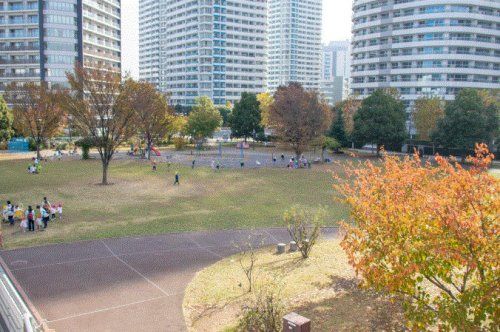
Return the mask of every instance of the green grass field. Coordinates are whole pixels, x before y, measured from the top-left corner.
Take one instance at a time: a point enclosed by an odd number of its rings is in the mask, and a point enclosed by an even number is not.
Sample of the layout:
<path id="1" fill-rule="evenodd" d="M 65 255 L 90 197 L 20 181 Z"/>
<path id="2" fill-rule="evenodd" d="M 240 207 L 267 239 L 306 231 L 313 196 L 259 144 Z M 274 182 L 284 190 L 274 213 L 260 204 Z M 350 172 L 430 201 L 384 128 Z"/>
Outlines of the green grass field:
<path id="1" fill-rule="evenodd" d="M 281 217 L 285 210 L 296 204 L 306 206 L 326 206 L 328 213 L 328 224 L 333 225 L 346 216 L 346 208 L 333 200 L 332 178 L 329 171 L 337 171 L 338 166 L 322 166 L 307 170 L 266 169 L 246 170 L 224 170 L 216 172 L 208 168 L 191 169 L 174 165 L 169 169 L 163 164 L 159 165 L 158 172 L 153 173 L 147 163 L 132 161 L 113 161 L 110 171 L 111 186 L 100 186 L 101 169 L 100 161 L 55 161 L 44 164 L 42 174 L 32 176 L 26 172 L 28 161 L 0 161 L 0 199 L 2 206 L 7 199 L 24 206 L 39 204 L 46 195 L 52 203 L 62 202 L 64 206 L 64 220 L 55 222 L 45 231 L 32 234 L 20 232 L 20 228 L 2 224 L 5 248 L 22 247 L 53 243 L 102 238 L 133 236 L 200 230 L 270 227 L 282 226 Z M 181 187 L 173 187 L 174 173 L 178 170 L 181 176 Z"/>

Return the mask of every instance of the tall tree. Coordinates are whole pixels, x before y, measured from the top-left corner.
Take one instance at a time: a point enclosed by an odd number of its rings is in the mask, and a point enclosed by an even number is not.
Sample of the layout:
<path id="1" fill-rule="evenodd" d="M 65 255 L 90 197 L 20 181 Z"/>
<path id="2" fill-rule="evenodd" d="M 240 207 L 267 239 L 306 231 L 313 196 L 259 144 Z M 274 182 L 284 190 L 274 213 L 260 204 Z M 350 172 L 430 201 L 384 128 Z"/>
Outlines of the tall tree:
<path id="1" fill-rule="evenodd" d="M 223 127 L 229 127 L 230 125 L 230 118 L 233 106 L 232 106 L 230 102 L 227 102 L 225 106 L 221 107 L 218 108 L 218 109 L 223 121 L 222 124 Z"/>
<path id="2" fill-rule="evenodd" d="M 13 105 L 14 123 L 15 128 L 26 137 L 30 137 L 34 140 L 38 159 L 41 158 L 40 150 L 43 143 L 50 138 L 51 138 L 61 130 L 62 124 L 64 117 L 64 113 L 59 104 L 61 93 L 53 89 L 49 89 L 46 83 L 37 84 L 31 83 L 19 84 L 13 83 L 7 87 L 6 96 L 8 102 Z"/>
<path id="3" fill-rule="evenodd" d="M 233 136 L 239 138 L 244 138 L 246 143 L 247 138 L 264 131 L 261 125 L 261 115 L 259 105 L 259 103 L 255 94 L 243 92 L 241 98 L 234 106 L 230 119 L 230 123 Z"/>
<path id="4" fill-rule="evenodd" d="M 424 97 L 416 100 L 415 105 L 413 119 L 418 135 L 419 140 L 429 141 L 432 133 L 436 130 L 437 124 L 440 119 L 444 117 L 444 112 L 443 101 L 439 98 L 434 97 L 428 98 Z"/>
<path id="5" fill-rule="evenodd" d="M 287 86 L 283 86 L 279 87 L 274 96 L 274 102 L 270 110 L 270 122 L 280 139 L 291 146 L 298 157 L 309 147 L 311 143 L 317 139 L 326 132 L 331 120 L 331 113 L 326 103 L 320 99 L 317 92 L 311 91 L 307 91 L 298 83 L 291 83 Z"/>
<path id="6" fill-rule="evenodd" d="M 212 136 L 215 131 L 222 125 L 222 117 L 210 98 L 206 96 L 196 98 L 195 105 L 189 115 L 186 126 L 186 132 L 196 141 L 198 146 L 201 147 L 203 140 L 207 137 Z"/>
<path id="7" fill-rule="evenodd" d="M 485 143 L 489 144 L 498 133 L 499 126 L 498 107 L 498 103 L 489 101 L 487 95 L 475 89 L 464 89 L 457 95 L 455 100 L 446 105 L 444 117 L 438 122 L 437 129 L 431 137 L 436 143 L 448 148 L 467 150 L 473 150 L 475 143 Z"/>
<path id="8" fill-rule="evenodd" d="M 270 111 L 271 107 L 274 102 L 273 96 L 269 93 L 268 92 L 264 92 L 257 95 L 257 99 L 259 103 L 259 107 L 261 112 L 261 126 L 264 128 L 268 127 L 270 123 Z"/>
<path id="9" fill-rule="evenodd" d="M 345 125 L 342 106 L 342 102 L 341 102 L 334 106 L 333 111 L 333 115 L 334 119 L 330 128 L 328 135 L 333 138 L 342 146 L 347 146 L 349 142 L 345 130 Z"/>
<path id="10" fill-rule="evenodd" d="M 14 133 L 13 126 L 13 116 L 11 110 L 8 108 L 6 102 L 0 94 L 0 145 L 4 142 L 8 142 Z"/>
<path id="11" fill-rule="evenodd" d="M 342 114 L 343 114 L 345 131 L 347 136 L 350 138 L 354 129 L 354 117 L 357 112 L 361 106 L 362 101 L 352 96 L 341 102 Z"/>
<path id="12" fill-rule="evenodd" d="M 336 189 L 342 194 L 342 199 L 350 208 L 350 220 L 342 225 L 345 235 L 341 245 L 347 253 L 350 263 L 363 279 L 363 286 L 393 294 L 403 300 L 409 330 L 427 331 L 437 328 L 443 331 L 496 331 L 500 320 L 498 306 L 500 296 L 499 271 L 500 240 L 498 235 L 500 230 L 498 219 L 500 208 L 500 181 L 486 171 L 493 158 L 484 145 L 479 145 L 476 158 L 471 158 L 472 167 L 464 168 L 441 157 L 436 157 L 437 165 L 422 163 L 418 156 L 401 158 L 394 156 L 385 156 L 381 164 L 368 162 L 364 167 L 349 166 L 346 171 L 347 177 L 337 177 Z"/>
<path id="13" fill-rule="evenodd" d="M 67 77 L 72 90 L 66 92 L 61 104 L 64 109 L 72 116 L 74 125 L 79 128 L 83 135 L 92 139 L 98 151 L 102 165 L 102 184 L 107 186 L 109 165 L 118 146 L 129 139 L 137 130 L 134 122 L 135 113 L 126 94 L 122 94 L 123 88 L 120 75 L 112 70 L 102 69 L 88 69 L 76 64 L 74 73 L 67 73 Z"/>
<path id="14" fill-rule="evenodd" d="M 377 155 L 379 155 L 382 146 L 387 145 L 399 144 L 403 142 L 407 135 L 406 126 L 406 115 L 404 105 L 399 99 L 395 98 L 391 91 L 377 90 L 374 93 L 362 101 L 362 105 L 354 117 L 353 141 L 363 145 L 369 143 L 377 145 Z"/>
<path id="15" fill-rule="evenodd" d="M 125 83 L 122 93 L 122 97 L 135 113 L 135 123 L 139 128 L 139 130 L 146 142 L 147 148 L 147 158 L 150 159 L 151 155 L 151 151 L 153 144 L 164 139 L 168 132 L 170 123 L 174 121 L 173 110 L 169 107 L 167 97 L 156 90 L 152 84 L 145 82 L 137 82 L 132 79 L 128 79 Z"/>

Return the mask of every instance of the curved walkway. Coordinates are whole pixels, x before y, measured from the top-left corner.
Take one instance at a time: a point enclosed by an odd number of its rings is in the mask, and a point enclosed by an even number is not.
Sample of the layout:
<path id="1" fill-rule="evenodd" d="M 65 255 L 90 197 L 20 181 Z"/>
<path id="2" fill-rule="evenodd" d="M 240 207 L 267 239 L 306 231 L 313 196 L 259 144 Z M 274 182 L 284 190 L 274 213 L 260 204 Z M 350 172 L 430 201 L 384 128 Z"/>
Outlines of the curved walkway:
<path id="1" fill-rule="evenodd" d="M 1 256 L 48 326 L 58 331 L 186 331 L 182 309 L 182 304 L 185 288 L 197 271 L 221 259 L 237 252 L 236 245 L 248 242 L 249 238 L 256 244 L 271 245 L 280 242 L 288 242 L 289 237 L 285 229 L 263 229 L 254 231 L 244 230 L 236 230 L 171 234 L 137 238 L 108 239 L 12 250 L 0 252 Z M 328 237 L 336 234 L 335 228 L 328 228 L 323 231 Z"/>

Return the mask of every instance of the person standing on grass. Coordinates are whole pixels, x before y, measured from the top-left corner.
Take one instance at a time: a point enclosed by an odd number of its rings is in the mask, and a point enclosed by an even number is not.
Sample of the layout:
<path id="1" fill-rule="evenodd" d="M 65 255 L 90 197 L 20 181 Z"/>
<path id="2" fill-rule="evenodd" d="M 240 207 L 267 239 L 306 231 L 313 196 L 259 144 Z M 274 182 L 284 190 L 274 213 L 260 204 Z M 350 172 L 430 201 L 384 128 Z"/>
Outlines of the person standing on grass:
<path id="1" fill-rule="evenodd" d="M 42 219 L 43 224 L 43 228 L 46 229 L 48 224 L 49 218 L 50 220 L 50 215 L 48 211 L 46 210 L 44 206 L 40 207 L 40 212 Z"/>
<path id="2" fill-rule="evenodd" d="M 175 173 L 174 186 L 176 185 L 180 185 L 179 179 L 180 179 L 179 173 L 177 172 Z"/>
<path id="3" fill-rule="evenodd" d="M 196 160 L 193 160 L 192 163 L 192 169 L 196 168 L 195 167 Z"/>
<path id="4" fill-rule="evenodd" d="M 35 214 L 35 218 L 36 226 L 37 230 L 40 230 L 43 225 L 43 221 L 41 211 L 41 206 L 39 205 L 36 206 Z"/>
<path id="5" fill-rule="evenodd" d="M 35 213 L 33 210 L 31 205 L 29 205 L 27 210 L 26 213 L 26 217 L 28 224 L 28 231 L 33 231 L 34 233 L 35 227 Z"/>
<path id="6" fill-rule="evenodd" d="M 8 221 L 10 225 L 14 225 L 14 207 L 11 203 L 11 201 L 7 201 L 7 213 Z"/>

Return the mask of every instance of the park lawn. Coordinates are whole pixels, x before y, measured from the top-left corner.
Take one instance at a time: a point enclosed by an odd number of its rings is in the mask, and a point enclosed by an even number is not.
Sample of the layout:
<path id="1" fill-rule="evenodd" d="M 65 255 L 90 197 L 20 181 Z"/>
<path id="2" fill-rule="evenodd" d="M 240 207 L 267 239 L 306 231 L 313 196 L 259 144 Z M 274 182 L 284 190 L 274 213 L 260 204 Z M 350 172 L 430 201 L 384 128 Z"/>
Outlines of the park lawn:
<path id="1" fill-rule="evenodd" d="M 222 260 L 197 273 L 186 289 L 183 306 L 184 314 L 189 330 L 210 332 L 223 331 L 234 331 L 242 308 L 251 304 L 256 295 L 263 290 L 273 289 L 282 301 L 286 312 L 296 312 L 312 320 L 312 331 L 387 331 L 404 330 L 404 320 L 402 308 L 396 299 L 370 291 L 361 289 L 353 269 L 349 264 L 346 256 L 339 244 L 340 239 L 328 239 L 318 243 L 307 260 L 302 259 L 300 253 L 275 254 L 275 248 L 265 248 L 257 251 L 254 272 L 254 289 L 252 293 L 248 293 L 248 282 L 240 264 L 241 257 L 246 267 L 249 263 L 249 256 L 236 255 Z"/>
<path id="2" fill-rule="evenodd" d="M 159 164 L 157 173 L 153 173 L 148 163 L 137 161 L 113 161 L 110 170 L 110 181 L 114 184 L 107 186 L 98 185 L 101 177 L 101 164 L 98 160 L 83 161 L 79 160 L 53 161 L 43 164 L 41 175 L 29 175 L 26 171 L 27 161 L 11 161 L 0 161 L 0 200 L 3 205 L 7 199 L 24 206 L 39 204 L 46 195 L 52 203 L 63 202 L 64 219 L 51 224 L 45 232 L 21 233 L 18 227 L 2 226 L 5 248 L 12 248 L 113 237 L 120 237 L 203 230 L 269 227 L 280 227 L 282 212 L 293 205 L 314 206 L 326 206 L 328 213 L 327 224 L 333 225 L 347 216 L 346 207 L 333 200 L 332 177 L 330 171 L 338 171 L 340 165 L 320 166 L 312 170 L 262 169 L 233 170 L 227 169 L 216 172 L 209 168 L 192 168 L 174 165 Z M 181 183 L 179 187 L 173 187 L 174 172 L 179 170 Z"/>

